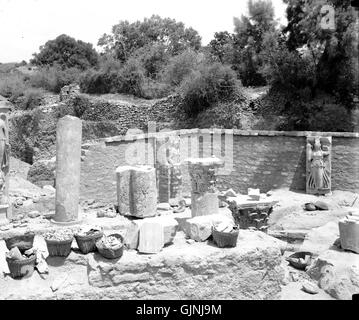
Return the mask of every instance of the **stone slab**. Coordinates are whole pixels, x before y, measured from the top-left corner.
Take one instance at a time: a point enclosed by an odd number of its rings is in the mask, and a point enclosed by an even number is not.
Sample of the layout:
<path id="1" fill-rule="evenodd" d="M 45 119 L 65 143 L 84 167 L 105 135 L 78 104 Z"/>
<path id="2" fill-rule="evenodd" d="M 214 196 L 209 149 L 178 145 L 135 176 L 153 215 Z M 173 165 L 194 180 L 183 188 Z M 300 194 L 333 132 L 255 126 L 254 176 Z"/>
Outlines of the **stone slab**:
<path id="1" fill-rule="evenodd" d="M 198 241 L 206 241 L 212 234 L 212 226 L 216 225 L 223 222 L 228 223 L 234 225 L 234 220 L 231 214 L 221 213 L 219 214 L 202 216 L 196 217 L 186 220 L 184 227 L 184 231 L 189 238 Z"/>
<path id="2" fill-rule="evenodd" d="M 151 254 L 160 252 L 164 246 L 165 242 L 164 241 L 164 229 L 162 224 L 158 222 L 154 222 L 144 221 L 141 225 L 139 232 L 139 240 L 138 251 L 142 253 L 149 253 Z"/>

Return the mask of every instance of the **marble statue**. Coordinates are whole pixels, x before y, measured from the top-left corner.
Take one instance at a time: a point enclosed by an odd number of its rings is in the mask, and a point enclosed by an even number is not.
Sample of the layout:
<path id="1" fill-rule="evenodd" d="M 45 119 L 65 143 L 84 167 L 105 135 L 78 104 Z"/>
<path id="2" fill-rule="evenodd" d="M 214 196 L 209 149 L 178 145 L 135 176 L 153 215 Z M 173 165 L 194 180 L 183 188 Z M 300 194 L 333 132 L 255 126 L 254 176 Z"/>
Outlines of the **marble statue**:
<path id="1" fill-rule="evenodd" d="M 331 192 L 331 137 L 307 137 L 307 178 L 306 189 L 307 193 L 312 194 L 326 194 Z"/>

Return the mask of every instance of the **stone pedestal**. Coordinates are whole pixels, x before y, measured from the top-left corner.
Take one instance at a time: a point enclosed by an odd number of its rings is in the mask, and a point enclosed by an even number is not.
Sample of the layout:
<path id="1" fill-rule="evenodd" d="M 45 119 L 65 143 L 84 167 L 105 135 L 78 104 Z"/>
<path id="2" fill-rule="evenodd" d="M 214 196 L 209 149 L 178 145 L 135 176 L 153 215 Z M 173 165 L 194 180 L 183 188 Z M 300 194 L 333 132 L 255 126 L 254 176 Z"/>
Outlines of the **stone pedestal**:
<path id="1" fill-rule="evenodd" d="M 223 161 L 215 157 L 209 158 L 192 158 L 185 161 L 189 167 L 189 172 L 191 179 L 191 205 L 192 217 L 215 214 L 217 214 L 219 209 L 218 189 L 216 187 L 216 169 L 223 167 L 224 163 Z"/>
<path id="2" fill-rule="evenodd" d="M 359 253 L 359 216 L 347 216 L 347 217 L 339 221 L 340 242 L 341 244 L 342 249 L 352 251 L 356 253 Z"/>
<path id="3" fill-rule="evenodd" d="M 78 220 L 79 204 L 81 157 L 82 127 L 82 121 L 78 118 L 67 115 L 59 120 L 57 127 L 56 146 L 57 150 L 56 161 L 56 197 L 54 221 L 62 223 L 70 223 Z"/>
<path id="4" fill-rule="evenodd" d="M 126 216 L 133 216 L 139 218 L 151 217 L 156 215 L 157 203 L 156 174 L 155 168 L 148 166 L 128 166 L 124 167 L 118 167 L 116 171 L 117 181 L 117 192 L 118 206 L 120 214 Z"/>

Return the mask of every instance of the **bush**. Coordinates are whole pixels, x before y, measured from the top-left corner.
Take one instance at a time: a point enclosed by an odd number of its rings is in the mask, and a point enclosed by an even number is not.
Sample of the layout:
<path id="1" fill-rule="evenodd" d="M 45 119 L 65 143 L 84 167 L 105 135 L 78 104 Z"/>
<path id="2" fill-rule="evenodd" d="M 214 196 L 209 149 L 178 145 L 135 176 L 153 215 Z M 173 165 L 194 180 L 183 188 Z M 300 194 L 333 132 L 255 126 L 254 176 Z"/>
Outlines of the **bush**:
<path id="1" fill-rule="evenodd" d="M 288 103 L 287 108 L 283 114 L 285 120 L 283 124 L 279 126 L 279 130 L 313 131 L 334 132 L 349 132 L 353 131 L 355 124 L 355 115 L 343 105 L 338 103 L 334 97 L 327 94 L 322 94 L 313 100 L 307 98 L 307 101 L 300 100 L 294 100 L 293 104 Z"/>
<path id="2" fill-rule="evenodd" d="M 213 63 L 207 62 L 202 62 L 197 71 L 192 71 L 190 75 L 185 78 L 180 86 L 179 91 L 183 99 L 183 104 L 184 110 L 189 116 L 193 116 L 197 114 L 217 102 L 222 101 L 226 101 L 232 98 L 238 91 L 240 83 L 237 79 L 234 71 L 228 66 L 223 65 L 218 62 Z"/>
<path id="3" fill-rule="evenodd" d="M 139 63 L 137 59 L 131 58 L 128 59 L 120 73 L 121 81 L 121 87 L 120 92 L 123 93 L 132 94 L 139 97 L 144 97 L 143 91 L 143 87 L 145 82 L 145 71 L 143 67 Z"/>
<path id="4" fill-rule="evenodd" d="M 25 110 L 29 110 L 41 105 L 44 92 L 43 90 L 35 88 L 29 88 L 24 91 L 22 97 L 18 98 L 17 103 L 17 105 L 19 105 L 21 109 Z"/>
<path id="5" fill-rule="evenodd" d="M 162 81 L 169 84 L 174 86 L 178 86 L 182 82 L 184 78 L 188 76 L 192 71 L 196 69 L 200 61 L 200 55 L 196 52 L 192 50 L 186 50 L 180 54 L 171 58 L 169 62 L 163 69 L 161 73 L 161 77 Z"/>
<path id="6" fill-rule="evenodd" d="M 166 65 L 169 59 L 169 55 L 166 50 L 166 46 L 162 44 L 151 44 L 143 47 L 135 51 L 132 56 L 137 60 L 140 65 L 144 68 L 146 77 L 152 79 L 156 79 L 164 65 Z"/>
<path id="7" fill-rule="evenodd" d="M 142 97 L 148 99 L 153 99 L 162 98 L 168 96 L 171 92 L 171 88 L 169 85 L 162 82 L 158 82 L 150 79 L 146 79 L 142 86 Z"/>
<path id="8" fill-rule="evenodd" d="M 4 74 L 0 76 L 0 95 L 1 95 L 8 99 L 11 103 L 16 103 L 17 99 L 22 96 L 27 87 L 24 76 L 20 74 L 15 73 L 13 74 Z"/>
<path id="9" fill-rule="evenodd" d="M 38 70 L 35 74 L 30 77 L 30 82 L 33 87 L 41 88 L 45 89 L 54 93 L 60 93 L 61 88 L 72 83 L 75 83 L 79 81 L 81 74 L 81 70 L 74 68 L 63 69 L 58 66 L 51 67 L 44 67 Z"/>
<path id="10" fill-rule="evenodd" d="M 80 94 L 73 97 L 73 99 L 71 99 L 71 105 L 73 106 L 74 114 L 76 117 L 81 118 L 86 111 L 91 105 L 91 103 L 88 97 L 84 95 Z"/>
<path id="11" fill-rule="evenodd" d="M 94 70 L 92 69 L 83 74 L 79 80 L 81 91 L 85 93 L 94 94 L 100 94 L 120 92 L 122 84 L 122 79 L 119 72 L 114 71 Z"/>

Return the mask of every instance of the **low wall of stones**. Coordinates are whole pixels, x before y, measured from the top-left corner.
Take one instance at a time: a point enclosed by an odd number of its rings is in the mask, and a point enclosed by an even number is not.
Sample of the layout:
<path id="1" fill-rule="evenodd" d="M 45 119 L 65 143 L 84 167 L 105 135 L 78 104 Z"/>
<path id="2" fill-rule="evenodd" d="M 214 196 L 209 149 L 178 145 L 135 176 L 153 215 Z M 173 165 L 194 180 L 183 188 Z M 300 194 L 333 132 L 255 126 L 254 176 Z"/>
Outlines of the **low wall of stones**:
<path id="1" fill-rule="evenodd" d="M 305 190 L 306 144 L 306 137 L 315 135 L 326 136 L 332 136 L 332 190 L 359 192 L 359 133 L 332 133 L 268 131 L 253 131 L 218 129 L 192 129 L 160 133 L 120 136 L 102 139 L 83 146 L 85 156 L 82 163 L 81 176 L 81 198 L 107 202 L 116 202 L 116 188 L 115 169 L 121 165 L 142 164 L 147 163 L 153 166 L 156 161 L 156 151 L 157 141 L 172 136 L 179 136 L 181 144 L 181 161 L 189 156 L 196 156 L 201 157 L 215 155 L 225 160 L 227 170 L 219 175 L 218 186 L 221 191 L 231 187 L 238 192 L 246 192 L 248 187 L 259 188 L 264 192 L 277 188 L 289 188 L 293 190 Z M 190 187 L 187 167 L 182 164 L 183 174 L 183 187 L 184 195 L 190 194 Z M 137 149 L 137 154 L 132 152 Z"/>

